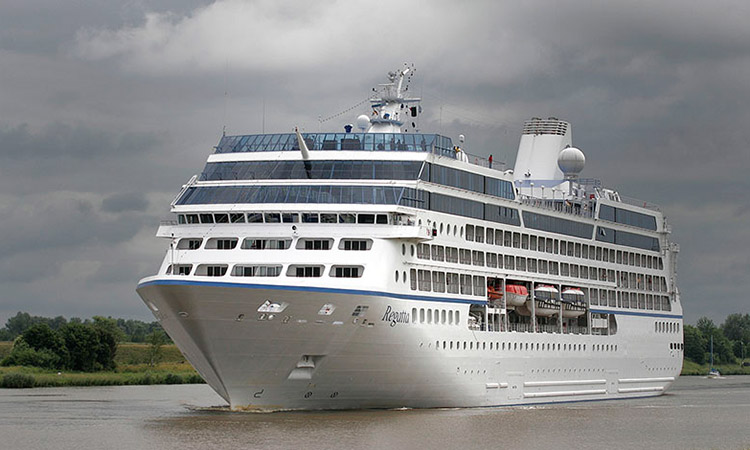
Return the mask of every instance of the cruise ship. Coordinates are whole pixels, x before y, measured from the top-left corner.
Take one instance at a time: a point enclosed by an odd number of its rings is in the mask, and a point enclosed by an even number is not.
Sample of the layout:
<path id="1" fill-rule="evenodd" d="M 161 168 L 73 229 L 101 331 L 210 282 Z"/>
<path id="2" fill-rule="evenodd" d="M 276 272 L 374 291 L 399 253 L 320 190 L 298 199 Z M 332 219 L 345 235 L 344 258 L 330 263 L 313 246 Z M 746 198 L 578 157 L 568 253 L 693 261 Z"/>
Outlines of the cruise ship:
<path id="1" fill-rule="evenodd" d="M 171 204 L 172 220 L 161 222 L 157 235 L 165 239 L 166 254 L 157 273 L 140 281 L 136 291 L 192 365 L 219 395 L 235 410 L 478 407 L 635 398 L 662 395 L 680 373 L 683 359 L 682 310 L 676 280 L 678 245 L 670 241 L 671 228 L 657 205 L 627 198 L 595 179 L 579 177 L 586 161 L 582 151 L 572 146 L 571 124 L 556 118 L 533 118 L 524 123 L 513 169 L 467 152 L 462 139 L 422 133 L 417 122 L 423 111 L 419 99 L 406 96 L 414 67 L 406 65 L 373 90 L 370 108 L 340 132 L 306 133 L 289 126 L 290 133 L 222 136 L 203 169 L 185 184 Z"/>

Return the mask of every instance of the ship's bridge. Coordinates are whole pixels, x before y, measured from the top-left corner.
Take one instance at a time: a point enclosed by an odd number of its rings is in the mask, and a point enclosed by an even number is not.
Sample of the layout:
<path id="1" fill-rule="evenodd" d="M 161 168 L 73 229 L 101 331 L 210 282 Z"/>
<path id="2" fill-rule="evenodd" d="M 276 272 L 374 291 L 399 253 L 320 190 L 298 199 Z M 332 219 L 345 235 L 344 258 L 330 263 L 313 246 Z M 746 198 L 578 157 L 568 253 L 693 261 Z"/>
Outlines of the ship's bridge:
<path id="1" fill-rule="evenodd" d="M 378 151 L 423 152 L 432 153 L 453 158 L 457 158 L 451 139 L 437 134 L 395 133 L 301 133 L 309 151 Z M 282 134 L 268 134 L 224 136 L 215 148 L 217 154 L 226 153 L 300 151 L 296 133 L 284 133 Z"/>

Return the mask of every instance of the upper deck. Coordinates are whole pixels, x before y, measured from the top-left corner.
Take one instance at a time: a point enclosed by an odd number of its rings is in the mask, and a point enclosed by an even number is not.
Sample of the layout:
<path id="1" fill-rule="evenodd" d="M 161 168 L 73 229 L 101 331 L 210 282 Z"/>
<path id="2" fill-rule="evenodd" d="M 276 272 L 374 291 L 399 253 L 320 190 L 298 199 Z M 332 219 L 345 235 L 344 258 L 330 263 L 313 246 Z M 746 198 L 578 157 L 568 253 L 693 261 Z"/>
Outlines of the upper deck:
<path id="1" fill-rule="evenodd" d="M 382 133 L 301 133 L 309 151 L 334 151 L 338 150 L 359 151 L 388 151 L 411 152 L 426 152 L 456 158 L 456 153 L 450 138 L 436 134 Z M 295 133 L 283 133 L 281 134 L 266 134 L 223 136 L 216 148 L 215 153 L 271 152 L 284 151 L 301 151 Z"/>

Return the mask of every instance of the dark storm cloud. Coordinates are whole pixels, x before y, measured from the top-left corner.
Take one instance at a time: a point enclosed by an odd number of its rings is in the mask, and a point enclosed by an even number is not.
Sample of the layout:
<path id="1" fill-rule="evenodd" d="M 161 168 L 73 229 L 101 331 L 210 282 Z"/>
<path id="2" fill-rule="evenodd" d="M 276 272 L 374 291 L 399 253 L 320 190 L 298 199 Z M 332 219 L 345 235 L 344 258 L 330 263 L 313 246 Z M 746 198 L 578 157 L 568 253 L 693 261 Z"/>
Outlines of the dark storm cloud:
<path id="1" fill-rule="evenodd" d="M 132 289 L 137 278 L 155 272 L 167 246 L 152 235 L 181 184 L 199 171 L 225 125 L 229 133 L 284 132 L 298 126 L 311 131 L 338 129 L 361 111 L 319 124 L 318 118 L 337 114 L 364 99 L 385 74 L 407 61 L 418 64 L 412 94 L 425 98 L 421 129 L 451 136 L 466 134 L 468 151 L 513 165 L 521 126 L 528 117 L 558 117 L 572 122 L 574 143 L 587 153 L 586 177 L 597 177 L 626 195 L 659 203 L 675 228 L 671 238 L 681 244 L 679 279 L 688 322 L 706 314 L 718 321 L 731 312 L 748 312 L 743 295 L 750 289 L 747 222 L 750 158 L 750 85 L 750 11 L 745 2 L 645 1 L 610 3 L 531 1 L 514 4 L 490 1 L 378 2 L 378 10 L 398 12 L 371 18 L 372 2 L 198 1 L 168 0 L 126 2 L 122 4 L 10 0 L 0 7 L 0 233 L 0 267 L 4 290 L 0 304 L 0 322 L 20 308 L 43 314 L 123 314 L 149 318 Z M 94 291 L 107 289 L 111 301 L 105 301 Z"/>

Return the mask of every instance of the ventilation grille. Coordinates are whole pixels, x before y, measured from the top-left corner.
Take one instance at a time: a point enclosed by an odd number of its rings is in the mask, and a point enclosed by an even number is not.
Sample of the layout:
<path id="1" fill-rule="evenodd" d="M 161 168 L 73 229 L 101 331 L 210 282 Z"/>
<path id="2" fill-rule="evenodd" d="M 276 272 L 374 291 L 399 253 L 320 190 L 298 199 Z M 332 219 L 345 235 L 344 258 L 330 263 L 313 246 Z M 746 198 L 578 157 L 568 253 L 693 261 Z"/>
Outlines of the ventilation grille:
<path id="1" fill-rule="evenodd" d="M 533 118 L 525 122 L 522 134 L 533 135 L 565 135 L 568 129 L 569 124 L 567 122 L 561 121 L 553 117 L 547 119 Z"/>

